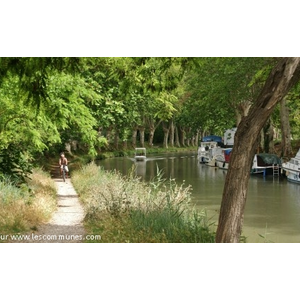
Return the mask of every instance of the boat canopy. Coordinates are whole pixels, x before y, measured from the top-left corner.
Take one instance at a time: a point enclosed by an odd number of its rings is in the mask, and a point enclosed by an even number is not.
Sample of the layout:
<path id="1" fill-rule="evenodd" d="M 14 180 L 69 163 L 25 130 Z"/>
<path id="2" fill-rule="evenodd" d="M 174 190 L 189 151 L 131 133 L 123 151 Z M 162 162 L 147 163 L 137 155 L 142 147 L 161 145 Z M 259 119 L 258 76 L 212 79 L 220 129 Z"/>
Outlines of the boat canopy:
<path id="1" fill-rule="evenodd" d="M 203 143 L 204 142 L 208 142 L 212 141 L 217 142 L 222 142 L 222 137 L 214 135 L 208 135 L 210 136 L 206 136 L 202 138 Z"/>
<path id="2" fill-rule="evenodd" d="M 259 166 L 265 166 L 279 164 L 279 165 L 281 164 L 281 160 L 277 155 L 273 154 L 263 153 L 259 153 L 261 154 L 257 154 L 257 162 Z"/>

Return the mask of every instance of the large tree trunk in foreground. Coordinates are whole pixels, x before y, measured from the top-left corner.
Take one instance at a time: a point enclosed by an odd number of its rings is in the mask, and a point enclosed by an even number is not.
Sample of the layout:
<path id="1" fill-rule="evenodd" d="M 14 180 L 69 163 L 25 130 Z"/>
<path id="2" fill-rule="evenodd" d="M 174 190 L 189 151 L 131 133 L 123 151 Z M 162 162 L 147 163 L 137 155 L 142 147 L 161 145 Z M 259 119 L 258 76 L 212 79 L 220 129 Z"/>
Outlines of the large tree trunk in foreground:
<path id="1" fill-rule="evenodd" d="M 270 116 L 277 103 L 281 101 L 295 82 L 299 80 L 300 68 L 300 58 L 282 58 L 271 72 L 262 91 L 251 108 L 248 115 L 241 120 L 235 135 L 235 143 L 231 155 L 229 167 L 225 181 L 216 236 L 216 242 L 239 242 L 242 229 L 244 214 L 244 210 L 247 196 L 248 184 L 253 157 L 258 146 L 258 138 L 262 128 Z"/>

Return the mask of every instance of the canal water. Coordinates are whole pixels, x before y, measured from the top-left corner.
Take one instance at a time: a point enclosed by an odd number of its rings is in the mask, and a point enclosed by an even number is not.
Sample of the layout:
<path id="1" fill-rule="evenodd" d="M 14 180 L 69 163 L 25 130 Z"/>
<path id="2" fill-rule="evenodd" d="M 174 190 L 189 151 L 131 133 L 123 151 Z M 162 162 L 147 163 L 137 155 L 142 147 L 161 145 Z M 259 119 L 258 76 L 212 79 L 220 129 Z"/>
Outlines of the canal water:
<path id="1" fill-rule="evenodd" d="M 255 175 L 250 177 L 245 213 L 243 231 L 242 235 L 246 237 L 248 243 L 261 243 L 265 242 L 288 243 L 296 243 L 300 242 L 300 185 L 295 184 L 288 182 L 285 178 L 281 178 L 270 176 L 264 178 L 260 175 Z M 162 170 L 164 178 L 174 178 L 178 184 L 192 185 L 192 203 L 197 210 L 205 209 L 212 223 L 217 223 L 222 196 L 223 188 L 227 171 L 197 163 L 197 152 L 192 152 L 172 153 L 156 155 L 148 155 L 146 162 L 136 162 L 130 157 L 105 159 L 97 163 L 107 170 L 117 170 L 125 175 L 132 171 L 133 166 L 137 175 L 147 182 L 157 175 L 157 170 Z"/>

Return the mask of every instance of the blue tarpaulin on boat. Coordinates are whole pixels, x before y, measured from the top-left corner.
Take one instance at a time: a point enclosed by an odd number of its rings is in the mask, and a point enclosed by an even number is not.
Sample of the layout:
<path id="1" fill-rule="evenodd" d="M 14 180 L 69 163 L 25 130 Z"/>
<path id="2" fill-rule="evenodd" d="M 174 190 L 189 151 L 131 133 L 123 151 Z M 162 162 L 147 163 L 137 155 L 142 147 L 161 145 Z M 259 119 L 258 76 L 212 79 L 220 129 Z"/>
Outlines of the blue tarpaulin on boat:
<path id="1" fill-rule="evenodd" d="M 208 135 L 210 136 L 206 136 L 202 138 L 202 141 L 205 142 L 215 141 L 216 142 L 222 142 L 222 137 L 214 135 Z"/>

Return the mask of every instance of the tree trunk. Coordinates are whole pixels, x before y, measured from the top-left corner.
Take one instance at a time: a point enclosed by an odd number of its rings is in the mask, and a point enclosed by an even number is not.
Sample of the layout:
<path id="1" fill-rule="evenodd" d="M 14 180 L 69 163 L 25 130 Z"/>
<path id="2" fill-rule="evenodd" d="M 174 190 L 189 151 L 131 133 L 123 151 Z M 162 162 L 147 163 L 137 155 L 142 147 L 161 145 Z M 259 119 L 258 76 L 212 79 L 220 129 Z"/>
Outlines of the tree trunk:
<path id="1" fill-rule="evenodd" d="M 269 129 L 269 135 L 268 133 L 269 139 L 269 152 L 271 153 L 275 153 L 275 149 L 274 136 L 274 127 L 271 121 Z"/>
<path id="2" fill-rule="evenodd" d="M 114 147 L 117 151 L 119 147 L 119 130 L 117 129 L 115 129 L 114 135 L 115 133 L 114 138 Z"/>
<path id="3" fill-rule="evenodd" d="M 175 127 L 174 122 L 172 119 L 170 122 L 170 130 L 169 139 L 169 143 L 171 147 L 174 147 L 175 133 Z"/>
<path id="4" fill-rule="evenodd" d="M 149 129 L 149 147 L 153 147 L 153 142 L 155 130 L 154 125 L 152 128 L 152 125 Z"/>
<path id="5" fill-rule="evenodd" d="M 149 146 L 152 147 L 153 145 L 153 141 L 155 132 L 157 128 L 161 122 L 161 119 L 155 126 L 155 122 L 154 119 L 148 119 L 148 123 L 147 121 L 149 128 Z"/>
<path id="6" fill-rule="evenodd" d="M 272 123 L 270 117 L 263 128 L 262 133 L 262 141 L 261 145 L 262 145 L 263 152 L 267 153 L 271 153 L 274 151 L 274 147 L 273 138 L 274 136 Z"/>
<path id="7" fill-rule="evenodd" d="M 184 129 L 184 128 L 179 127 L 180 129 L 181 144 L 184 148 L 185 147 L 185 143 L 186 133 Z"/>
<path id="8" fill-rule="evenodd" d="M 194 146 L 198 147 L 199 143 L 199 139 L 200 133 L 198 129 L 195 136 L 194 145 Z"/>
<path id="9" fill-rule="evenodd" d="M 244 210 L 247 196 L 248 184 L 252 162 L 258 143 L 258 138 L 261 131 L 277 103 L 281 101 L 295 82 L 299 80 L 300 70 L 300 58 L 282 58 L 272 70 L 261 92 L 256 101 L 251 108 L 248 115 L 242 119 L 238 127 L 235 137 L 235 143 L 231 155 L 229 167 L 225 181 L 216 236 L 216 242 L 239 242 L 240 236 L 242 229 L 244 214 Z"/>
<path id="10" fill-rule="evenodd" d="M 110 146 L 111 146 L 112 140 L 112 126 L 109 126 L 107 129 L 106 134 L 106 138 L 109 145 Z"/>
<path id="11" fill-rule="evenodd" d="M 282 146 L 281 144 L 282 150 L 282 156 L 285 157 L 291 157 L 292 153 L 291 140 L 291 132 L 289 120 L 289 110 L 287 106 L 287 101 L 286 97 L 284 97 L 280 105 L 280 114 L 281 124 L 282 142 Z"/>
<path id="12" fill-rule="evenodd" d="M 136 148 L 137 138 L 137 127 L 135 127 L 134 129 L 133 127 L 132 136 L 132 147 L 135 148 Z"/>
<path id="13" fill-rule="evenodd" d="M 164 148 L 168 148 L 168 140 L 169 132 L 169 128 L 168 124 L 167 124 L 164 122 L 162 122 L 163 129 L 164 135 L 163 146 Z"/>
<path id="14" fill-rule="evenodd" d="M 187 133 L 185 134 L 189 137 L 186 139 L 186 143 L 189 148 L 191 140 L 190 136 L 191 128 L 187 128 L 185 132 Z"/>
<path id="15" fill-rule="evenodd" d="M 176 147 L 180 147 L 179 134 L 178 130 L 178 126 L 176 126 L 175 129 L 175 143 Z"/>
<path id="16" fill-rule="evenodd" d="M 141 147 L 146 147 L 144 146 L 145 144 L 145 128 L 143 127 L 139 127 L 140 137 L 140 143 Z"/>

